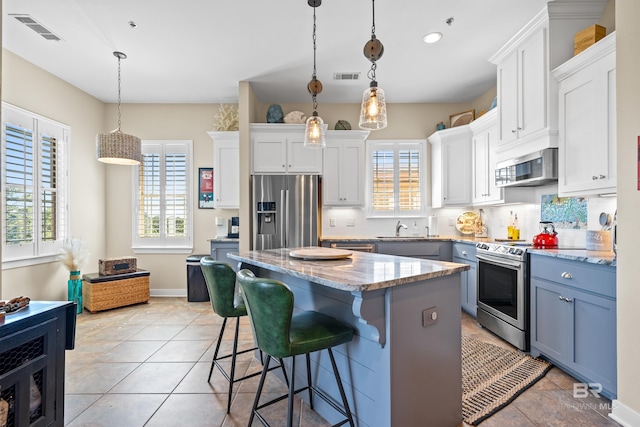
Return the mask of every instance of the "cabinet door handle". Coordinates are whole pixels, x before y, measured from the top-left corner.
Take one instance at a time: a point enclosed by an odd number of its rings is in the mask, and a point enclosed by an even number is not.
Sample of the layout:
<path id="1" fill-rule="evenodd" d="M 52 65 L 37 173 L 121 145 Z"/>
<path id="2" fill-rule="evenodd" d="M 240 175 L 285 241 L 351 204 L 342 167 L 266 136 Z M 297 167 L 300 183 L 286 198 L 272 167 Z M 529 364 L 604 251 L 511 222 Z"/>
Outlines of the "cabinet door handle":
<path id="1" fill-rule="evenodd" d="M 572 301 L 572 299 L 567 297 L 565 297 L 564 300 L 569 303 L 573 302 Z"/>
<path id="2" fill-rule="evenodd" d="M 604 179 L 605 177 L 605 175 L 599 175 L 599 179 Z"/>
<path id="3" fill-rule="evenodd" d="M 466 257 L 467 256 L 467 252 L 465 250 L 464 252 L 463 250 L 462 255 Z"/>
<path id="4" fill-rule="evenodd" d="M 282 168 L 285 168 L 285 164 L 282 164 Z"/>
<path id="5" fill-rule="evenodd" d="M 512 133 L 516 133 L 518 131 L 514 129 L 513 128 Z"/>
<path id="6" fill-rule="evenodd" d="M 572 279 L 572 275 L 568 272 L 563 272 L 561 275 L 562 278 L 568 279 Z"/>
<path id="7" fill-rule="evenodd" d="M 592 180 L 596 180 L 599 178 L 596 176 L 592 176 Z"/>
<path id="8" fill-rule="evenodd" d="M 565 298 L 564 297 L 560 295 L 559 298 L 559 300 L 563 301 Z"/>

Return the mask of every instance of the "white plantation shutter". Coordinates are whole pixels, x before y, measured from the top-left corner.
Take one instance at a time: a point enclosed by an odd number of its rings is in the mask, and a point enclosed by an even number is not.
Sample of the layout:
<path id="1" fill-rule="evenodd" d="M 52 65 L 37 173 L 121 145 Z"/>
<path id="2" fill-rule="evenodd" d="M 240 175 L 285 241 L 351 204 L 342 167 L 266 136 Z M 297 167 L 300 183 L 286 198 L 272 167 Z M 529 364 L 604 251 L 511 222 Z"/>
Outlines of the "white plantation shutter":
<path id="1" fill-rule="evenodd" d="M 424 211 L 422 204 L 424 198 L 426 171 L 424 153 L 425 142 L 422 140 L 416 141 L 369 141 L 367 143 L 370 162 L 370 184 L 371 216 L 412 216 L 421 215 Z"/>
<path id="2" fill-rule="evenodd" d="M 3 104 L 2 146 L 4 155 L 2 164 L 4 191 L 2 215 L 2 229 L 3 259 L 6 268 L 12 262 L 32 261 L 22 265 L 27 265 L 40 258 L 50 258 L 56 256 L 64 241 L 68 236 L 68 208 L 67 204 L 68 184 L 68 141 L 69 127 L 7 104 Z M 51 259 L 46 259 L 41 262 L 47 262 Z"/>
<path id="3" fill-rule="evenodd" d="M 133 237 L 133 249 L 140 252 L 157 252 L 190 250 L 192 246 L 192 220 L 193 214 L 191 141 L 142 141 L 142 161 L 134 173 L 134 188 L 136 192 L 134 200 L 135 211 Z"/>

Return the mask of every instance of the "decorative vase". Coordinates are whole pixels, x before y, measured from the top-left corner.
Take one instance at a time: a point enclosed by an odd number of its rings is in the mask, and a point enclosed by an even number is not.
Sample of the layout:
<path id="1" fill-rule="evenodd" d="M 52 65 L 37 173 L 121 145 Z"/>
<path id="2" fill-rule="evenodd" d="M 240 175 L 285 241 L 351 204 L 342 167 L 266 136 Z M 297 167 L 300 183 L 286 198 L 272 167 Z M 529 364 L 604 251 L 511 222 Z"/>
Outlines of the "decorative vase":
<path id="1" fill-rule="evenodd" d="M 82 282 L 80 274 L 80 271 L 70 271 L 70 277 L 68 281 L 68 300 L 73 301 L 76 305 L 76 313 L 81 314 L 83 310 L 82 295 Z"/>

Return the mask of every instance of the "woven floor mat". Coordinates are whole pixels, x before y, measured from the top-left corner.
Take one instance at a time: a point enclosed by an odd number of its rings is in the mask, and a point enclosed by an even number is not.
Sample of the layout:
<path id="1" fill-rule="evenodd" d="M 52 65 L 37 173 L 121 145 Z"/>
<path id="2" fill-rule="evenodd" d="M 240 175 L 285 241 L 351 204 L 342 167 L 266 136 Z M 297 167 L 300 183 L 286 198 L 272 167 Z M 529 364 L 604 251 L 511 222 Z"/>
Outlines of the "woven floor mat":
<path id="1" fill-rule="evenodd" d="M 463 335 L 462 338 L 463 418 L 465 422 L 471 425 L 476 425 L 505 406 L 513 400 L 521 393 L 545 375 L 552 366 L 549 362 L 526 355 L 516 351 L 491 344 Z"/>

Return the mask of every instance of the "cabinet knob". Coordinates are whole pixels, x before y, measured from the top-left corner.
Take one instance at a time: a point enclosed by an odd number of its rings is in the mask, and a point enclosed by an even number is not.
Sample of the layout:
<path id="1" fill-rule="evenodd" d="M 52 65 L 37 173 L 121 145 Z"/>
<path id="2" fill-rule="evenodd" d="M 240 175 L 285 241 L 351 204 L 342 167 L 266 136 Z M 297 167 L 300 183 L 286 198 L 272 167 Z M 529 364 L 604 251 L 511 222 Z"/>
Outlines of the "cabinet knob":
<path id="1" fill-rule="evenodd" d="M 514 129 L 513 128 L 512 133 L 516 133 L 518 131 Z"/>
<path id="2" fill-rule="evenodd" d="M 561 275 L 562 278 L 568 279 L 572 279 L 572 275 L 568 272 L 563 272 Z"/>
<path id="3" fill-rule="evenodd" d="M 592 176 L 592 180 L 596 180 L 599 178 L 596 176 Z"/>
<path id="4" fill-rule="evenodd" d="M 565 297 L 564 300 L 569 303 L 573 302 L 572 301 L 572 299 L 567 297 Z"/>
<path id="5" fill-rule="evenodd" d="M 559 298 L 559 300 L 562 300 L 560 301 L 564 300 L 564 297 L 560 295 Z"/>
<path id="6" fill-rule="evenodd" d="M 463 250 L 462 255 L 466 257 L 467 256 L 467 252 L 465 250 L 464 252 Z"/>
<path id="7" fill-rule="evenodd" d="M 604 179 L 605 177 L 605 175 L 599 175 L 599 179 Z"/>

